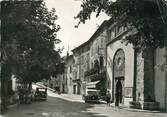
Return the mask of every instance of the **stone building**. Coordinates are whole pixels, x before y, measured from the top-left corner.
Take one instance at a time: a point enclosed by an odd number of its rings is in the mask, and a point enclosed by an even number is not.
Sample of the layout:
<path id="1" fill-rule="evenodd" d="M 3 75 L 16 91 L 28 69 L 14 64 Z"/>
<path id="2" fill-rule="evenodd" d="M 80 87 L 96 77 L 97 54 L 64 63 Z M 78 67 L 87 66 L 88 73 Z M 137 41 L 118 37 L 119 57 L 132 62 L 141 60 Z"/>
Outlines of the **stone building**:
<path id="1" fill-rule="evenodd" d="M 88 70 L 86 69 L 89 69 L 89 44 L 85 43 L 83 44 L 78 47 L 73 49 L 72 52 L 73 50 L 74 59 L 75 63 L 74 61 L 74 68 L 73 75 L 74 73 L 74 78 L 73 82 L 76 83 L 77 83 L 77 94 L 82 94 L 84 93 L 85 83 L 86 83 L 84 77 L 84 72 Z"/>
<path id="2" fill-rule="evenodd" d="M 106 42 L 107 32 L 106 27 L 107 21 L 104 21 L 96 31 L 91 37 L 90 39 L 81 45 L 77 47 L 72 50 L 74 55 L 76 71 L 76 76 L 79 82 L 80 82 L 81 94 L 84 94 L 87 86 L 96 88 L 96 83 L 102 79 L 102 72 L 104 77 L 106 69 L 106 66 L 105 68 L 106 62 Z"/>
<path id="3" fill-rule="evenodd" d="M 68 55 L 66 58 L 65 62 L 67 71 L 67 75 L 66 73 L 67 77 L 67 86 L 68 94 L 77 94 L 77 83 L 72 81 L 76 80 L 74 76 L 75 76 L 74 67 L 74 61 L 75 63 L 73 56 L 74 55 Z"/>
<path id="4" fill-rule="evenodd" d="M 51 77 L 50 80 L 49 80 L 44 83 L 44 82 L 43 80 L 44 85 L 48 86 L 58 92 L 59 91 L 62 93 L 67 93 L 68 92 L 67 85 L 67 78 L 65 73 L 59 73 L 61 74 L 57 74 L 56 77 Z"/>
<path id="5" fill-rule="evenodd" d="M 167 52 L 166 48 L 159 49 L 159 48 L 154 50 L 150 49 L 149 48 L 144 51 L 138 51 L 132 44 L 128 44 L 124 42 L 120 41 L 125 38 L 125 36 L 136 32 L 136 30 L 134 29 L 128 28 L 128 25 L 124 22 L 113 22 L 112 19 L 108 21 L 108 25 L 107 50 L 107 85 L 111 90 L 112 96 L 112 101 L 117 105 L 121 104 L 137 108 L 150 109 L 158 109 L 159 107 L 164 110 L 167 106 L 167 101 L 166 103 L 167 96 L 165 92 L 167 92 L 167 73 L 158 69 L 154 69 L 156 65 L 166 61 L 167 59 L 165 55 Z"/>

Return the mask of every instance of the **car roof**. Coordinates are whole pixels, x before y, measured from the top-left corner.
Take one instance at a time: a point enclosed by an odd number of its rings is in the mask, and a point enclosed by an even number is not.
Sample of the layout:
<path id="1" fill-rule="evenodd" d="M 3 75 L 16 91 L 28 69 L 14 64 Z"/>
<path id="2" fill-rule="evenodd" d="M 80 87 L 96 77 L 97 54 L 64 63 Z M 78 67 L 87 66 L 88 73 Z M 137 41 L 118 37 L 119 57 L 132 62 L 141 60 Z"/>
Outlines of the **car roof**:
<path id="1" fill-rule="evenodd" d="M 46 89 L 48 88 L 44 88 L 38 87 L 35 89 Z"/>
<path id="2" fill-rule="evenodd" d="M 94 89 L 85 89 L 88 91 L 98 91 L 100 90 Z"/>

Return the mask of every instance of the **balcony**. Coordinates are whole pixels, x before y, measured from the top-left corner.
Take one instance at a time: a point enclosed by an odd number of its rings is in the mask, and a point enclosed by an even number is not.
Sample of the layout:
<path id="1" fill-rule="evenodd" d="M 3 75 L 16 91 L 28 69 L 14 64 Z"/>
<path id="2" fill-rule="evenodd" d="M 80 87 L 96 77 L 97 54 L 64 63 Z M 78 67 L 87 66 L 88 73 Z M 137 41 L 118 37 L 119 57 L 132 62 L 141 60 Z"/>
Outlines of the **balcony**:
<path id="1" fill-rule="evenodd" d="M 79 79 L 75 79 L 71 81 L 75 83 L 80 83 L 82 81 Z"/>
<path id="2" fill-rule="evenodd" d="M 92 83 L 93 81 L 102 80 L 100 79 L 105 78 L 105 72 L 106 74 L 105 70 L 106 72 L 105 68 L 101 69 L 102 70 L 98 70 L 94 68 L 92 69 L 91 69 L 85 72 L 84 77 L 90 79 Z"/>
<path id="3" fill-rule="evenodd" d="M 84 73 L 84 76 L 87 77 L 98 73 L 98 69 L 93 68 L 89 70 Z"/>

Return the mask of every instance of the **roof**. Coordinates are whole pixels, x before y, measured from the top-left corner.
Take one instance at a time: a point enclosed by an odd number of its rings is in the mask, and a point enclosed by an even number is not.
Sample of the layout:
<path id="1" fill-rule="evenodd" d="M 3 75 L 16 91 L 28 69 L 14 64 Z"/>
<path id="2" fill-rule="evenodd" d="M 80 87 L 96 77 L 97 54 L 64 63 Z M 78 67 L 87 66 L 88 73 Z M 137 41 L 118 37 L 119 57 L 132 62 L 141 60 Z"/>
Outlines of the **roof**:
<path id="1" fill-rule="evenodd" d="M 107 24 L 108 20 L 104 20 L 102 24 L 100 26 L 90 38 L 89 40 L 82 44 L 72 50 L 72 52 L 73 52 L 79 49 L 80 48 L 84 47 L 86 45 L 95 39 L 96 37 L 103 29 L 108 23 Z"/>

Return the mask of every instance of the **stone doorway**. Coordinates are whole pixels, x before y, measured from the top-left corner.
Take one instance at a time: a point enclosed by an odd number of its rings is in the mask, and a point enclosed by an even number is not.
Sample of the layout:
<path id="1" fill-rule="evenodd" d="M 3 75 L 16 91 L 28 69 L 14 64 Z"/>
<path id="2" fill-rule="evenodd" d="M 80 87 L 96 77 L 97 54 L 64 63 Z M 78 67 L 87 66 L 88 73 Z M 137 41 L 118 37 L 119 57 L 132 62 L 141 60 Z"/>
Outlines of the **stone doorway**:
<path id="1" fill-rule="evenodd" d="M 76 85 L 73 85 L 73 94 L 76 94 Z"/>
<path id="2" fill-rule="evenodd" d="M 77 89 L 77 94 L 81 94 L 80 89 L 81 91 L 81 86 L 78 82 Z"/>
<path id="3" fill-rule="evenodd" d="M 112 92 L 113 102 L 115 102 L 115 106 L 119 106 L 119 104 L 123 104 L 124 102 L 124 98 L 123 93 L 124 95 L 124 90 L 125 74 L 125 54 L 123 50 L 122 49 L 118 49 L 115 54 L 115 55 L 113 59 L 113 75 L 112 84 L 113 82 L 112 87 Z"/>
<path id="4" fill-rule="evenodd" d="M 124 85 L 123 87 L 124 81 L 123 79 L 116 79 L 115 93 L 115 106 L 119 106 L 120 102 L 122 105 L 123 101 L 123 89 Z"/>

